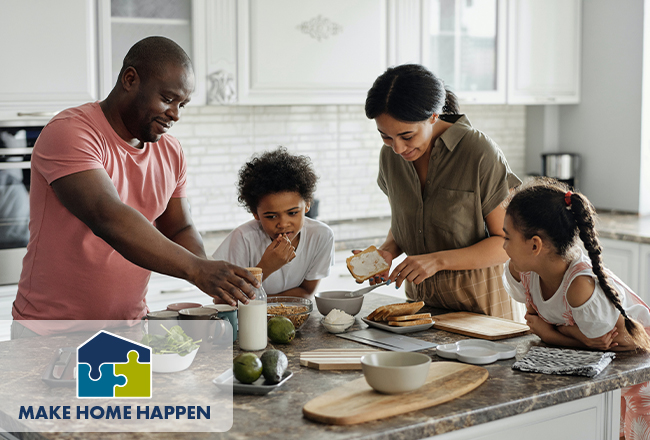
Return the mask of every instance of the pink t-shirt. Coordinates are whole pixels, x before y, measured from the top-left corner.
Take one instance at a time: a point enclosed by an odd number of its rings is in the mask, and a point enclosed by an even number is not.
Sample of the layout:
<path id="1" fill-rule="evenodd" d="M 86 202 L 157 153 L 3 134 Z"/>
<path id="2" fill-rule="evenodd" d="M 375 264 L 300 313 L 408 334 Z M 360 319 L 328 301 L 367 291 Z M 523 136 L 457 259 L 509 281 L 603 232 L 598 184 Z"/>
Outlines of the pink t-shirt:
<path id="1" fill-rule="evenodd" d="M 49 122 L 40 135 L 33 149 L 30 200 L 30 239 L 12 312 L 14 319 L 25 320 L 43 319 L 50 320 L 128 320 L 141 318 L 147 311 L 145 298 L 150 272 L 128 261 L 92 231 L 60 203 L 51 186 L 52 182 L 67 175 L 93 169 L 105 169 L 116 188 L 121 201 L 142 213 L 152 224 L 165 210 L 171 198 L 186 197 L 186 162 L 179 142 L 170 135 L 164 135 L 157 143 L 146 143 L 142 149 L 133 148 L 118 136 L 107 121 L 99 105 L 96 101 L 63 111 Z"/>

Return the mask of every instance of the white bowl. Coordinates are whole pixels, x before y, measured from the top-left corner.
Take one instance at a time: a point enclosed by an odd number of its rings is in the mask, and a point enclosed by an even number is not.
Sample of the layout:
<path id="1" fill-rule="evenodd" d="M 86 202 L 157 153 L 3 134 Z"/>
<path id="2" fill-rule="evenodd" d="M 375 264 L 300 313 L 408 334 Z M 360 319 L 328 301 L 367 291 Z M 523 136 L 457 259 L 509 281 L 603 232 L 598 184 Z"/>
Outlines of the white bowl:
<path id="1" fill-rule="evenodd" d="M 410 352 L 382 352 L 361 356 L 361 362 L 363 373 L 368 384 L 376 391 L 386 394 L 397 394 L 412 391 L 424 385 L 429 371 L 429 367 L 431 363 L 431 358 L 425 354 Z"/>
<path id="2" fill-rule="evenodd" d="M 191 365 L 198 351 L 198 348 L 182 357 L 178 353 L 165 354 L 152 354 L 152 371 L 159 373 L 167 373 L 183 371 Z"/>
<path id="3" fill-rule="evenodd" d="M 323 292 L 319 292 L 315 294 L 315 300 L 318 311 L 325 316 L 333 309 L 339 309 L 353 316 L 358 314 L 361 310 L 363 302 L 364 296 L 354 297 L 345 297 L 345 295 L 351 291 L 325 291 Z"/>
<path id="4" fill-rule="evenodd" d="M 349 328 L 354 324 L 355 320 L 354 318 L 350 319 L 350 321 L 346 323 L 338 324 L 340 323 L 333 324 L 335 323 L 328 323 L 325 321 L 325 317 L 324 316 L 321 320 L 322 325 L 331 333 L 341 333 L 348 329 Z"/>

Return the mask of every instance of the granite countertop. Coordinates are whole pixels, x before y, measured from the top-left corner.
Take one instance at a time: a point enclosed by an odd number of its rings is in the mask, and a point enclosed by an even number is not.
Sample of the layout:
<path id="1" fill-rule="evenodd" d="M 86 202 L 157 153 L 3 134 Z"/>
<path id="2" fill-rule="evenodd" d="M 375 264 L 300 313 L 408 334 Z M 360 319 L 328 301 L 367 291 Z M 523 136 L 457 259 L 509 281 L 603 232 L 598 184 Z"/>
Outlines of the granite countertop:
<path id="1" fill-rule="evenodd" d="M 15 433 L 20 438 L 58 440 L 83 438 L 142 439 L 205 439 L 209 438 L 228 439 L 256 438 L 275 439 L 416 439 L 443 433 L 594 395 L 650 380 L 650 354 L 618 353 L 615 360 L 597 377 L 542 375 L 511 370 L 515 359 L 503 360 L 485 366 L 489 373 L 488 380 L 472 392 L 444 404 L 386 419 L 350 426 L 332 426 L 313 422 L 303 417 L 302 408 L 308 401 L 334 388 L 361 377 L 361 371 L 319 371 L 299 366 L 299 357 L 301 352 L 322 348 L 369 348 L 326 332 L 319 322 L 320 314 L 315 310 L 291 344 L 266 347 L 280 349 L 286 353 L 293 377 L 275 391 L 263 396 L 233 395 L 233 427 L 226 433 L 123 433 L 119 434 L 97 433 Z M 153 387 L 165 387 L 172 380 L 186 384 L 188 392 L 196 393 L 207 402 L 214 404 L 220 392 L 211 382 L 221 372 L 210 357 L 199 353 L 190 369 L 179 373 L 164 375 L 154 374 Z M 32 389 L 18 390 L 17 394 L 30 393 L 32 405 L 51 405 L 50 396 L 67 393 L 74 402 L 74 390 L 50 388 L 40 382 L 40 375 L 50 359 L 30 359 L 19 369 L 5 363 L 0 372 L 5 386 L 20 377 L 33 376 Z M 379 294 L 368 294 L 365 299 L 362 311 L 350 331 L 367 327 L 359 318 L 379 306 L 396 302 L 395 298 Z M 438 330 L 433 329 L 409 335 L 440 344 L 452 343 L 467 337 Z M 526 335 L 500 341 L 517 347 L 517 359 L 521 358 L 532 346 L 541 344 L 535 335 Z M 0 343 L 0 358 L 5 357 L 8 349 L 15 341 Z M 434 362 L 445 360 L 435 355 L 435 349 L 422 351 L 431 356 Z M 0 402 L 0 419 L 6 421 L 5 402 Z M 449 312 L 443 310 L 427 309 L 435 314 Z M 235 344 L 232 355 L 236 356 L 240 351 Z"/>
<path id="2" fill-rule="evenodd" d="M 629 214 L 610 212 L 598 212 L 597 229 L 600 237 L 621 240 L 650 244 L 650 216 L 641 216 L 634 214 Z"/>

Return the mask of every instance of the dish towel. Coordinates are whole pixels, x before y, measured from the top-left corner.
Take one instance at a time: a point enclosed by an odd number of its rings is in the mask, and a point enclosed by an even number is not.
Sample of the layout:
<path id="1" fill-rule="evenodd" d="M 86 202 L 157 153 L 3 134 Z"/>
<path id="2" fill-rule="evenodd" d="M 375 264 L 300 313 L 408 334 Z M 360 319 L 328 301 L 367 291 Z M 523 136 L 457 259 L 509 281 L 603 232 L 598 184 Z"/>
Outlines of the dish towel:
<path id="1" fill-rule="evenodd" d="M 597 352 L 578 350 L 554 348 L 542 347 L 532 347 L 524 357 L 520 360 L 515 362 L 512 367 L 514 369 L 527 372 L 536 372 L 546 374 L 569 375 L 578 375 L 592 377 L 597 375 L 615 358 L 615 354 L 611 352 Z"/>

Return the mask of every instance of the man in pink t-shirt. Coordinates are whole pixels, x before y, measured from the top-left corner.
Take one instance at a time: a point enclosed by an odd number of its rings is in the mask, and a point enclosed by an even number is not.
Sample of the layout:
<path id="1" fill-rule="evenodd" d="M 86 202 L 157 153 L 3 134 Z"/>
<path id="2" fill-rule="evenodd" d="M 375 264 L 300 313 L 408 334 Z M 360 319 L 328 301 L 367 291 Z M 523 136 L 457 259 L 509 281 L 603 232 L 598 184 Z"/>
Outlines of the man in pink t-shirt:
<path id="1" fill-rule="evenodd" d="M 192 222 L 186 197 L 186 162 L 179 142 L 165 132 L 179 119 L 181 110 L 189 101 L 194 88 L 194 75 L 189 57 L 176 43 L 163 37 L 149 37 L 135 44 L 126 56 L 117 83 L 106 100 L 66 110 L 57 115 L 43 130 L 35 145 L 32 158 L 32 176 L 30 200 L 30 238 L 13 309 L 12 338 L 20 337 L 25 327 L 41 334 L 35 320 L 135 320 L 147 313 L 145 297 L 151 270 L 188 280 L 209 295 L 236 306 L 237 300 L 247 303 L 253 288 L 259 284 L 247 270 L 224 262 L 208 260 L 199 234 Z"/>

